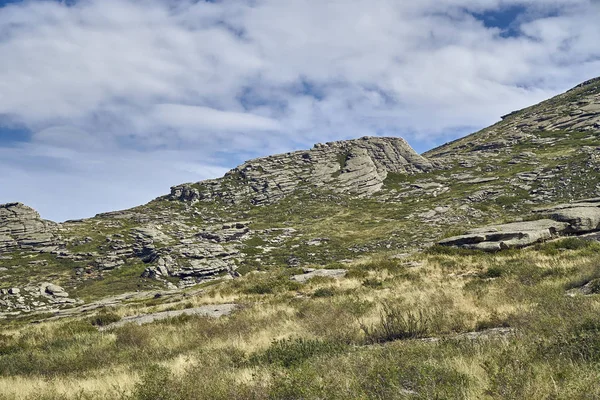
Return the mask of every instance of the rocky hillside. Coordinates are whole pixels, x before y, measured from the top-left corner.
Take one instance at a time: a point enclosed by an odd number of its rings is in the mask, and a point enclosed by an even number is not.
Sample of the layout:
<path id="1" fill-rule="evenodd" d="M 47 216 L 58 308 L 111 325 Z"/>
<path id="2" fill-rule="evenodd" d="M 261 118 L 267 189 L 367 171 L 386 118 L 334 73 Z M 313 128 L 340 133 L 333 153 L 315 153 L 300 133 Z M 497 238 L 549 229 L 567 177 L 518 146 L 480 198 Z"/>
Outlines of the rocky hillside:
<path id="1" fill-rule="evenodd" d="M 502 224 L 549 217 L 533 211 L 600 195 L 600 79 L 592 80 L 538 105 L 506 115 L 500 123 L 419 156 L 402 138 L 370 137 L 315 145 L 312 149 L 251 160 L 228 172 L 223 178 L 174 186 L 169 194 L 133 209 L 102 214 L 92 218 L 58 224 L 42 220 L 34 210 L 19 203 L 0 205 L 0 318 L 71 307 L 75 303 L 88 303 L 131 292 L 162 289 L 177 290 L 217 280 L 234 279 L 249 273 L 283 267 L 337 268 L 366 256 L 379 255 L 399 258 L 439 242 L 495 250 L 512 246 L 492 240 Z M 572 234 L 579 221 L 551 219 L 550 228 L 539 222 L 548 233 L 531 233 L 531 243 L 561 234 Z M 520 246 L 530 230 L 512 225 L 511 239 Z M 587 223 L 586 233 L 594 232 L 598 225 L 595 218 Z M 470 231 L 461 239 L 466 230 L 492 223 L 495 227 Z"/>
<path id="2" fill-rule="evenodd" d="M 358 196 L 369 196 L 381 190 L 389 173 L 413 174 L 433 170 L 433 163 L 416 153 L 403 138 L 364 137 L 357 140 L 341 141 L 315 145 L 311 150 L 294 152 L 251 160 L 228 172 L 224 178 L 176 186 L 171 189 L 170 199 L 189 201 L 209 201 L 217 199 L 227 203 L 237 204 L 246 201 L 256 205 L 272 204 L 299 190 L 325 189 L 338 193 L 346 193 Z"/>

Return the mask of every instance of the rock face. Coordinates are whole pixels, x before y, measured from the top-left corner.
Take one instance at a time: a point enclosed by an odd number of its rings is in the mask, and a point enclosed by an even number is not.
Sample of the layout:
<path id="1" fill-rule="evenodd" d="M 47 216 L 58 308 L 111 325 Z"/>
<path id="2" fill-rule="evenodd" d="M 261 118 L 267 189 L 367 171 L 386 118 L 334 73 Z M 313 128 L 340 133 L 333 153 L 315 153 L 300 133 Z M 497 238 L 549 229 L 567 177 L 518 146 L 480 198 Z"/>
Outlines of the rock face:
<path id="1" fill-rule="evenodd" d="M 564 222 L 559 222 L 547 219 L 543 219 L 536 221 L 518 222 L 499 225 L 491 225 L 486 227 L 473 229 L 466 232 L 466 234 L 445 239 L 439 242 L 440 245 L 449 246 L 453 246 L 476 250 L 491 251 L 496 251 L 511 248 L 520 248 L 545 240 L 550 239 L 567 230 L 568 224 Z"/>
<path id="2" fill-rule="evenodd" d="M 547 215 L 553 220 L 565 222 L 569 224 L 568 233 L 584 233 L 596 231 L 600 228 L 600 199 L 588 199 L 566 204 L 562 204 L 547 208 L 543 208 L 536 210 L 536 212 Z"/>
<path id="3" fill-rule="evenodd" d="M 54 234 L 57 224 L 49 221 L 42 220 L 39 215 L 35 210 L 20 203 L 10 203 L 0 205 L 0 252 L 7 251 L 17 248 L 44 250 L 49 251 L 55 249 Z"/>
<path id="4" fill-rule="evenodd" d="M 99 327 L 100 332 L 120 327 L 129 324 L 133 324 L 142 325 L 169 318 L 174 318 L 183 315 L 196 315 L 216 318 L 228 315 L 235 311 L 238 306 L 235 304 L 215 304 L 194 308 L 171 311 L 164 311 L 151 314 L 138 315 L 126 317 L 116 322 L 103 327 Z"/>
<path id="5" fill-rule="evenodd" d="M 176 186 L 171 189 L 170 199 L 188 201 L 207 201 L 219 199 L 231 204 L 246 200 L 256 205 L 273 203 L 302 188 L 317 188 L 362 196 L 373 194 L 381 189 L 388 173 L 397 173 L 410 174 L 432 170 L 434 166 L 430 161 L 416 153 L 403 138 L 393 138 L 366 137 L 356 140 L 341 141 L 315 145 L 311 150 L 294 152 L 251 160 L 228 172 L 224 178 Z"/>
<path id="6" fill-rule="evenodd" d="M 438 243 L 441 245 L 488 251 L 497 251 L 502 249 L 523 247 L 562 235 L 583 234 L 600 231 L 600 198 L 594 198 L 538 209 L 534 211 L 548 218 L 534 221 L 518 222 L 500 225 L 495 225 L 469 230 L 466 234 L 445 239 Z"/>
<path id="7" fill-rule="evenodd" d="M 180 278 L 182 287 L 224 273 L 233 273 L 237 269 L 240 253 L 236 246 L 246 239 L 250 231 L 248 226 L 249 222 L 232 222 L 204 229 L 196 235 L 179 240 L 179 243 L 163 247 L 159 250 L 154 249 L 154 241 L 164 236 L 154 230 L 150 236 L 148 229 L 136 231 L 142 241 L 141 247 L 142 251 L 138 254 L 145 262 L 154 264 L 144 270 L 143 277 L 158 279 L 163 279 L 170 276 Z"/>

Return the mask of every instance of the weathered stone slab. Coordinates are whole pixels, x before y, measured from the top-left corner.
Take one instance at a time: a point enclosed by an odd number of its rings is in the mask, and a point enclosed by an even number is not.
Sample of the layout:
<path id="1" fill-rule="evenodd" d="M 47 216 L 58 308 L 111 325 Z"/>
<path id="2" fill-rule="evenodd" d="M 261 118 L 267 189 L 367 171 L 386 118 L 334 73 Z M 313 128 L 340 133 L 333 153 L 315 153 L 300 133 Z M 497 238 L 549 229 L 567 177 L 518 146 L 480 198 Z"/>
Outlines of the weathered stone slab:
<path id="1" fill-rule="evenodd" d="M 103 327 L 99 327 L 99 330 L 102 331 L 117 328 L 131 323 L 139 325 L 142 325 L 165 319 L 177 317 L 183 315 L 193 315 L 213 317 L 217 318 L 231 314 L 237 307 L 237 304 L 217 304 L 213 305 L 208 305 L 195 308 L 186 309 L 182 310 L 166 311 L 149 314 L 139 315 L 126 317 L 117 322 L 108 325 Z"/>
<path id="2" fill-rule="evenodd" d="M 545 240 L 555 237 L 559 234 L 564 232 L 568 229 L 569 224 L 565 222 L 554 221 L 549 219 L 541 219 L 543 220 L 509 223 L 510 224 L 493 225 L 485 227 L 472 229 L 466 232 L 466 234 L 445 239 L 439 242 L 440 245 L 461 247 L 471 249 L 487 251 L 496 251 L 509 248 L 520 248 Z"/>
<path id="3" fill-rule="evenodd" d="M 306 269 L 304 274 L 294 275 L 289 279 L 302 283 L 306 283 L 310 279 L 316 277 L 324 277 L 341 278 L 345 276 L 348 270 L 342 269 Z"/>

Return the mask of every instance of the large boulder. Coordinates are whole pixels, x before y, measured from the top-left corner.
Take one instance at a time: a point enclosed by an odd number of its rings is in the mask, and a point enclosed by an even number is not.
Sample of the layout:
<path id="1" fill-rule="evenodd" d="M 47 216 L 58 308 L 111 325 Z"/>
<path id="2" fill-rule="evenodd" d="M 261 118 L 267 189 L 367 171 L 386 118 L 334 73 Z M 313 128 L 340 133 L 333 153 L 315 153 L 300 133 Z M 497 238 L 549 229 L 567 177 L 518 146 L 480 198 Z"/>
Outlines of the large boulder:
<path id="1" fill-rule="evenodd" d="M 600 227 L 600 208 L 596 207 L 575 207 L 555 211 L 551 213 L 550 218 L 556 221 L 561 221 L 569 224 L 569 231 L 575 233 L 581 233 L 595 231 Z"/>
<path id="2" fill-rule="evenodd" d="M 496 251 L 511 248 L 520 248 L 545 240 L 555 237 L 562 233 L 566 232 L 569 227 L 569 223 L 556 221 L 548 219 L 541 220 L 511 223 L 472 229 L 468 231 L 463 235 L 451 237 L 443 240 L 439 242 L 440 245 L 460 247 L 470 249 L 488 251 Z"/>
<path id="3" fill-rule="evenodd" d="M 537 213 L 544 215 L 553 220 L 558 221 L 565 222 L 569 224 L 568 232 L 573 233 L 584 233 L 596 231 L 600 228 L 600 199 L 596 198 L 586 199 L 571 203 L 557 205 L 536 210 Z"/>

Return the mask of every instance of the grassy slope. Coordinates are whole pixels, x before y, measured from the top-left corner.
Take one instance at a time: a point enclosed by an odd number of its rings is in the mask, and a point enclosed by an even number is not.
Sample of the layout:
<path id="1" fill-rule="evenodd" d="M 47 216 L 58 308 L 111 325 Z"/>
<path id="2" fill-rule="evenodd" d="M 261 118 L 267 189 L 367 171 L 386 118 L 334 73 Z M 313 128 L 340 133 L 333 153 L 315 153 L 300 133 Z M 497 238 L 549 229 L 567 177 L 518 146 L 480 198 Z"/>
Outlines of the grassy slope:
<path id="1" fill-rule="evenodd" d="M 161 299 L 132 303 L 111 311 L 119 316 L 233 301 L 243 306 L 236 314 L 219 320 L 197 317 L 187 317 L 139 327 L 130 325 L 107 333 L 98 333 L 87 318 L 46 323 L 4 330 L 0 341 L 0 398 L 106 398 L 155 399 L 166 393 L 169 399 L 324 398 L 355 399 L 378 398 L 463 398 L 467 399 L 498 398 L 593 398 L 600 395 L 594 382 L 600 377 L 597 366 L 600 361 L 600 327 L 598 295 L 567 297 L 564 290 L 598 276 L 599 245 L 570 240 L 523 251 L 494 254 L 466 253 L 435 248 L 401 261 L 379 257 L 350 265 L 348 277 L 340 280 L 320 278 L 301 286 L 288 280 L 288 276 L 298 270 L 274 270 L 208 286 L 202 293 L 175 304 Z M 457 339 L 458 333 L 508 326 L 517 330 L 514 336 L 476 340 Z M 447 338 L 440 341 L 422 341 L 420 337 Z M 420 266 L 409 266 L 408 261 L 419 262 Z"/>

